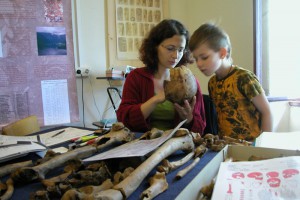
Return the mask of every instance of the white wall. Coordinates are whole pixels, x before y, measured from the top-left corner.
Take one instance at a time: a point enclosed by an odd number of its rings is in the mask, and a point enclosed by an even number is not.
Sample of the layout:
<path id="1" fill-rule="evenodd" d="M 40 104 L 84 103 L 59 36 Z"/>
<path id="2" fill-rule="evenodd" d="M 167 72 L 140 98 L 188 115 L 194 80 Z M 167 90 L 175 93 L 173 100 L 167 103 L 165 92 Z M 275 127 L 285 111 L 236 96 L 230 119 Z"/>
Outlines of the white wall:
<path id="1" fill-rule="evenodd" d="M 77 13 L 77 26 L 78 46 L 77 66 L 87 66 L 91 69 L 90 78 L 83 79 L 84 85 L 85 119 L 86 127 L 96 128 L 91 123 L 95 121 L 99 121 L 102 117 L 107 118 L 111 118 L 115 116 L 107 97 L 106 90 L 108 83 L 106 80 L 96 80 L 97 76 L 104 75 L 107 65 L 106 44 L 106 23 L 107 23 L 105 6 L 106 6 L 105 0 L 72 0 L 75 2 L 74 7 L 74 17 Z M 214 21 L 227 31 L 230 37 L 233 49 L 233 59 L 235 64 L 253 71 L 254 61 L 253 32 L 253 0 L 195 0 L 169 0 L 169 18 L 177 19 L 184 23 L 189 30 L 191 34 L 203 23 L 209 21 Z M 283 132 L 287 129 L 286 124 L 289 124 L 289 118 L 282 116 L 289 115 L 286 110 L 286 103 L 280 106 L 273 104 L 272 109 L 276 115 L 274 128 Z M 207 84 L 209 77 L 205 77 L 193 64 L 192 70 L 200 82 L 203 93 L 207 94 Z M 77 79 L 78 98 L 81 121 L 83 118 L 81 95 L 81 80 Z M 74 18 L 74 31 L 76 35 L 76 18 Z M 115 11 L 106 11 L 113 15 Z M 76 125 L 83 125 L 82 122 Z"/>

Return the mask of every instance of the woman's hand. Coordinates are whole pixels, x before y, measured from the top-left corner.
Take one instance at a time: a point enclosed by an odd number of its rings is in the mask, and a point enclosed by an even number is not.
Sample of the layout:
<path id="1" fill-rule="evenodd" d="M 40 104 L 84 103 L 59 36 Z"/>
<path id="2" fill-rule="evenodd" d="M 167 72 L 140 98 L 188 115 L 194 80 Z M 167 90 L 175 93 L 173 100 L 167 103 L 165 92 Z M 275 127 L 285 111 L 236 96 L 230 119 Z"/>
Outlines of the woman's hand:
<path id="1" fill-rule="evenodd" d="M 183 106 L 180 106 L 180 105 L 176 103 L 174 104 L 175 108 L 179 115 L 179 116 L 182 120 L 187 119 L 186 124 L 189 124 L 193 119 L 193 112 L 196 101 L 196 97 L 195 95 L 192 99 L 191 103 L 188 102 L 188 100 L 184 100 L 184 102 Z"/>

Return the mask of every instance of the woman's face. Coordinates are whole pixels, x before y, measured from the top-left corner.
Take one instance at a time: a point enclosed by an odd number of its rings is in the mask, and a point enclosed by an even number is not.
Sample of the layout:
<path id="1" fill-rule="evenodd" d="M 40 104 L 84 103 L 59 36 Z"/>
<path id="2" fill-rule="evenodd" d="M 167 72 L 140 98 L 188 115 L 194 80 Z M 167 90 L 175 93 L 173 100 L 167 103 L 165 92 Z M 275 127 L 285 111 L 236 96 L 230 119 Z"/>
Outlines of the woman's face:
<path id="1" fill-rule="evenodd" d="M 184 54 L 185 51 L 186 41 L 185 37 L 182 35 L 174 35 L 173 37 L 166 39 L 159 44 L 158 49 L 158 69 L 170 69 L 176 66 L 181 59 Z"/>

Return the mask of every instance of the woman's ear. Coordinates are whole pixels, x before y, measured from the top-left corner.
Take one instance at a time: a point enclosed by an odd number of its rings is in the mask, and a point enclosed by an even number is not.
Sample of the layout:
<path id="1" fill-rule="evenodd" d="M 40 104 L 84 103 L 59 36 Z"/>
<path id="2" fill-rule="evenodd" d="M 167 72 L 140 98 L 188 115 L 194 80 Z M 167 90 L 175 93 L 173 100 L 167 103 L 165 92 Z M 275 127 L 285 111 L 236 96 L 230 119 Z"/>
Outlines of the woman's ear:
<path id="1" fill-rule="evenodd" d="M 219 50 L 220 57 L 223 59 L 227 56 L 227 49 L 223 47 Z"/>

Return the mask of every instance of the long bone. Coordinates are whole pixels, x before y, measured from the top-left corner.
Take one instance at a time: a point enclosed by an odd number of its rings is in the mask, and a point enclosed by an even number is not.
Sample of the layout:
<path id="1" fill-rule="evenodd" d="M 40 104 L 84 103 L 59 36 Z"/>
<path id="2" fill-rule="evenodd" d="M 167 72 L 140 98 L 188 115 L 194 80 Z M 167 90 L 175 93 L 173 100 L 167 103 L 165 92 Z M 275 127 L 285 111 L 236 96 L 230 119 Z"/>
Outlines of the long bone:
<path id="1" fill-rule="evenodd" d="M 194 151 L 188 154 L 183 158 L 179 160 L 171 162 L 166 159 L 163 160 L 161 165 L 157 167 L 157 170 L 160 172 L 165 172 L 166 174 L 173 170 L 178 168 L 179 167 L 183 165 L 187 162 L 192 158 L 193 158 L 194 154 L 195 154 Z"/>
<path id="2" fill-rule="evenodd" d="M 192 136 L 190 134 L 180 137 L 175 137 L 171 138 L 167 141 L 160 147 L 145 161 L 134 170 L 128 177 L 118 184 L 113 187 L 113 189 L 106 190 L 98 193 L 94 195 L 95 199 L 108 199 L 121 200 L 125 199 L 131 195 L 137 188 L 154 167 L 158 164 L 165 158 L 169 156 L 175 152 L 179 150 L 188 151 L 193 151 L 194 147 Z"/>
<path id="3" fill-rule="evenodd" d="M 46 162 L 36 166 L 32 167 L 24 167 L 15 171 L 15 172 L 11 174 L 12 179 L 17 183 L 26 183 L 39 179 L 44 179 L 46 174 L 51 170 L 59 166 L 60 166 L 64 165 L 67 161 L 76 158 L 84 158 L 90 156 L 95 153 L 96 153 L 97 149 L 93 146 L 84 146 L 86 147 L 79 148 L 60 155 Z"/>

